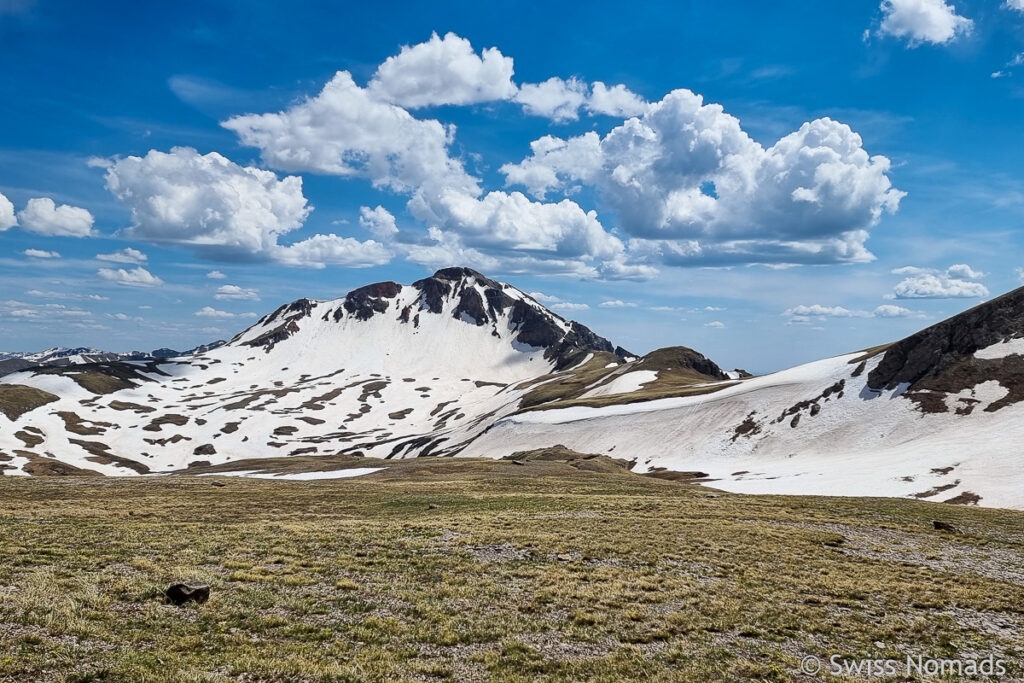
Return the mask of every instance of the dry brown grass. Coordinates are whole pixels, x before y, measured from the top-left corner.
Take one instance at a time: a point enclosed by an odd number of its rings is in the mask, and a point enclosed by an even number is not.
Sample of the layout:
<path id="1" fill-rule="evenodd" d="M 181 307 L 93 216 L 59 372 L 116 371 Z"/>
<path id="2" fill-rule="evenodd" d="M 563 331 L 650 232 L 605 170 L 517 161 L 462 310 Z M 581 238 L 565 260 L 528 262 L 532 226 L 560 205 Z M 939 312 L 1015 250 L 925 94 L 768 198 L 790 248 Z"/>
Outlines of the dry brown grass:
<path id="1" fill-rule="evenodd" d="M 25 413 L 60 399 L 57 396 L 42 390 L 22 385 L 12 384 L 0 384 L 0 411 L 12 421 L 16 420 Z"/>
<path id="2" fill-rule="evenodd" d="M 583 472 L 558 461 L 455 461 L 430 458 L 406 464 L 383 462 L 388 471 L 360 479 L 296 482 L 184 476 L 125 479 L 0 479 L 0 681 L 188 681 L 539 680 L 790 681 L 804 655 L 883 656 L 1004 656 L 1011 667 L 1007 680 L 1021 680 L 1024 649 L 1024 514 L 899 500 L 737 496 L 636 475 Z M 160 590 L 182 578 L 206 581 L 214 588 L 208 604 L 179 608 L 164 604 Z M 961 529 L 960 535 L 934 531 L 931 520 L 944 519 Z"/>

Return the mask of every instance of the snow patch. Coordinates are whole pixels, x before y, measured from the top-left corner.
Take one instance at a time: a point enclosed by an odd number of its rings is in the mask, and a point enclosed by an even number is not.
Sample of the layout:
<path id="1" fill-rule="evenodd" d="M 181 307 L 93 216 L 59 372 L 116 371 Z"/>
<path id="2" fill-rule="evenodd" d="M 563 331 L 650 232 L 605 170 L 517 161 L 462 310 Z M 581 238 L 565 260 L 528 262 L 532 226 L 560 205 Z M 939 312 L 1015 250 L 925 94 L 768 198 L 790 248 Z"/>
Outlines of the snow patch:
<path id="1" fill-rule="evenodd" d="M 289 473 L 272 473 L 256 470 L 213 473 L 206 473 L 198 476 L 229 476 L 251 478 L 303 481 L 348 478 L 366 475 L 386 469 L 387 468 L 351 468 L 342 470 L 315 472 Z"/>
<path id="2" fill-rule="evenodd" d="M 1024 337 L 1003 341 L 978 350 L 974 354 L 975 358 L 987 360 L 994 360 L 1006 357 L 1012 355 L 1024 355 Z"/>
<path id="3" fill-rule="evenodd" d="M 620 375 L 609 382 L 588 391 L 580 397 L 584 399 L 615 394 L 631 393 L 642 389 L 644 385 L 657 380 L 657 371 L 638 370 Z"/>

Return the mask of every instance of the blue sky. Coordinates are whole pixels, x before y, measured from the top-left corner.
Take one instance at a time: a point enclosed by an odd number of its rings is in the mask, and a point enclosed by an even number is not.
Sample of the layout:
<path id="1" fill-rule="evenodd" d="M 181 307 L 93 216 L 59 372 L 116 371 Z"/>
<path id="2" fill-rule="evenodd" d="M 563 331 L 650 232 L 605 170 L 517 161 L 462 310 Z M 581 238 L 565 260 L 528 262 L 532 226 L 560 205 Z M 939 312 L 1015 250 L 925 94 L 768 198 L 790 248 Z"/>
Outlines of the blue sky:
<path id="1" fill-rule="evenodd" d="M 0 0 L 0 245 L 0 350 L 25 350 L 56 345 L 90 345 L 114 350 L 188 347 L 235 333 L 264 312 L 300 296 L 331 298 L 373 280 L 410 282 L 444 265 L 469 265 L 542 296 L 547 304 L 637 353 L 676 343 L 697 348 L 727 366 L 766 371 L 895 339 L 1021 284 L 1024 170 L 1024 1 L 897 0 L 832 3 L 562 3 L 557 11 L 518 3 L 292 3 L 154 3 Z"/>

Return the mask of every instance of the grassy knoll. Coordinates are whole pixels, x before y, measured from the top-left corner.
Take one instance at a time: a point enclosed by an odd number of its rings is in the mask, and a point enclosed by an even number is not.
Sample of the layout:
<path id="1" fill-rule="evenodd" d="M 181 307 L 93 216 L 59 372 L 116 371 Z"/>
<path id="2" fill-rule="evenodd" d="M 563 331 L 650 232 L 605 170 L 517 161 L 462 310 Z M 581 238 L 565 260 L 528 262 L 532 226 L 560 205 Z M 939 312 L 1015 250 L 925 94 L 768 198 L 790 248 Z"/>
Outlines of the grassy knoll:
<path id="1" fill-rule="evenodd" d="M 553 462 L 456 462 L 425 459 L 360 479 L 296 482 L 182 476 L 138 479 L 0 478 L 0 681 L 663 680 L 799 680 L 799 662 L 804 655 L 971 657 L 994 653 L 1010 661 L 1010 681 L 1024 676 L 1024 514 L 911 501 L 737 496 L 637 475 L 589 472 Z M 209 603 L 180 607 L 164 604 L 161 589 L 178 579 L 200 579 L 213 586 Z M 961 533 L 934 531 L 934 518 L 953 523 Z"/>

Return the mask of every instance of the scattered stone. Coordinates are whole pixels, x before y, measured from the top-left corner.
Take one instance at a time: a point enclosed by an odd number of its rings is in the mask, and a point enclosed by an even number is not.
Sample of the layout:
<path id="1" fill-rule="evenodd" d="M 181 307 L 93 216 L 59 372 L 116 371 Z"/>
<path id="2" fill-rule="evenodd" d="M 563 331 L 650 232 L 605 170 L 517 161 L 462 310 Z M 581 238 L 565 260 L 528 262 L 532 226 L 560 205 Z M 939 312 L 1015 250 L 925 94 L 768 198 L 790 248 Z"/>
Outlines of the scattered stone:
<path id="1" fill-rule="evenodd" d="M 561 562 L 569 562 L 573 560 L 572 556 L 568 554 L 560 554 L 555 558 Z"/>
<path id="2" fill-rule="evenodd" d="M 193 602 L 201 604 L 207 602 L 210 596 L 210 586 L 204 583 L 192 582 L 187 583 L 182 583 L 172 584 L 165 592 L 168 601 L 175 605 L 180 606 L 188 602 Z"/>
<path id="3" fill-rule="evenodd" d="M 217 487 L 225 487 L 226 485 L 224 482 L 220 481 L 213 481 L 212 480 L 211 485 Z"/>
<path id="4" fill-rule="evenodd" d="M 842 535 L 837 535 L 824 541 L 824 545 L 828 547 L 839 547 L 845 544 L 846 540 Z"/>
<path id="5" fill-rule="evenodd" d="M 946 522 L 935 520 L 933 522 L 933 526 L 935 530 L 951 532 L 952 533 L 959 533 L 959 529 L 955 526 Z"/>
<path id="6" fill-rule="evenodd" d="M 428 509 L 430 510 L 439 509 L 440 505 L 433 503 L 432 503 L 428 505 Z"/>

